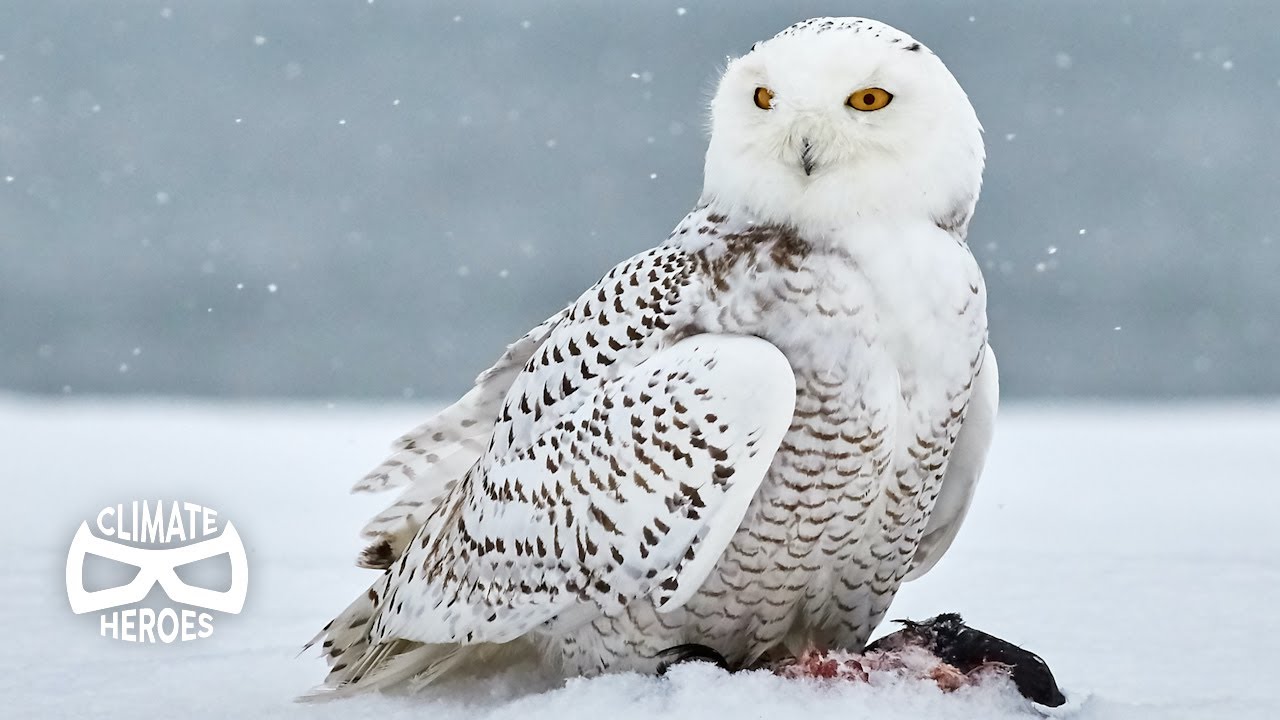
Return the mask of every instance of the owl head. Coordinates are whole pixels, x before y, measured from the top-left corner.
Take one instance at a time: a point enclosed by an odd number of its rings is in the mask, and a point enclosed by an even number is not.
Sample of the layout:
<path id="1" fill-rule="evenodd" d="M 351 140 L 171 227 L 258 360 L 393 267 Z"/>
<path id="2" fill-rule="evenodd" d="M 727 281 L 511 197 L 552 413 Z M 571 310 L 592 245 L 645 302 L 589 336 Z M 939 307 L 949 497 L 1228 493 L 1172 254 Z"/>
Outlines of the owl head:
<path id="1" fill-rule="evenodd" d="M 794 25 L 728 63 L 711 104 L 711 137 L 705 164 L 704 200 L 730 206 L 757 221 L 790 225 L 813 234 L 832 233 L 859 221 L 908 222 L 931 219 L 959 227 L 961 237 L 978 195 L 985 155 L 980 124 L 964 91 L 939 58 L 910 36 L 882 23 L 859 18 L 817 18 Z"/>

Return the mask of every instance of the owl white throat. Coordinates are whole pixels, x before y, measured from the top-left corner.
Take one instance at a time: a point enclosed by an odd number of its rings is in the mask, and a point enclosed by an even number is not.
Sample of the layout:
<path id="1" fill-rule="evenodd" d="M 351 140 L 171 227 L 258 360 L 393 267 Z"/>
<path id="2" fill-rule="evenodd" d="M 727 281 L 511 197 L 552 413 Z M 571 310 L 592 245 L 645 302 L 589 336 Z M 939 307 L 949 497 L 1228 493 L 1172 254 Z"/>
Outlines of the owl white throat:
<path id="1" fill-rule="evenodd" d="M 711 136 L 705 163 L 704 202 L 758 222 L 791 226 L 807 237 L 821 238 L 864 221 L 894 225 L 928 221 L 944 227 L 962 239 L 979 193 L 985 154 L 979 121 L 963 89 L 938 57 L 910 36 L 884 24 L 860 18 L 818 18 L 794 26 L 754 46 L 746 55 L 729 61 L 711 104 Z"/>

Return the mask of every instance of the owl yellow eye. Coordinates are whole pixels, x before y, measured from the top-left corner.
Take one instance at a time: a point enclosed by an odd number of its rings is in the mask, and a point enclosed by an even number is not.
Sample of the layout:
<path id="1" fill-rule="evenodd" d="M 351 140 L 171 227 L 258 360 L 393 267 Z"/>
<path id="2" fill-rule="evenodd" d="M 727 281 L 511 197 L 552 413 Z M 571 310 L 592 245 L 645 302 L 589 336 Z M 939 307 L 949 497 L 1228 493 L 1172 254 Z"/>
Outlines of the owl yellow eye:
<path id="1" fill-rule="evenodd" d="M 860 111 L 874 111 L 879 110 L 887 106 L 893 98 L 892 94 L 880 88 L 865 88 L 852 93 L 845 103 L 850 107 Z"/>
<path id="2" fill-rule="evenodd" d="M 754 101 L 756 106 L 761 109 L 766 110 L 770 109 L 774 94 L 768 89 L 764 87 L 757 87 L 754 93 Z"/>

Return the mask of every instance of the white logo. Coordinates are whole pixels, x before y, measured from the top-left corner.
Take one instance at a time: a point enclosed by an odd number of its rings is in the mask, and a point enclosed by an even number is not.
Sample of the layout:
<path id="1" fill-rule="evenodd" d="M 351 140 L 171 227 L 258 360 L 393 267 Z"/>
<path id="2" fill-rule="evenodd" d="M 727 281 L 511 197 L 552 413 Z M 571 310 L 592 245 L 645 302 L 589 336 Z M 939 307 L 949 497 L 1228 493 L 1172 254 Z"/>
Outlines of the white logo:
<path id="1" fill-rule="evenodd" d="M 239 614 L 245 602 L 248 586 L 247 563 L 244 546 L 235 528 L 229 520 L 219 528 L 217 511 L 192 503 L 134 501 L 105 508 L 95 516 L 96 535 L 84 521 L 74 536 L 66 564 L 67 595 L 73 612 L 79 614 L 103 611 L 100 617 L 100 632 L 102 636 L 132 642 L 169 643 L 209 637 L 213 631 L 213 615 L 192 608 L 231 614 Z M 134 577 L 126 583 L 95 590 L 86 589 L 86 559 L 92 555 L 139 569 Z M 211 589 L 206 585 L 221 585 L 227 572 L 214 572 L 215 577 L 203 577 L 206 587 L 186 581 L 178 574 L 178 568 L 225 555 L 230 560 L 229 587 L 224 590 Z M 141 606 L 158 584 L 170 602 L 189 607 L 183 608 Z"/>

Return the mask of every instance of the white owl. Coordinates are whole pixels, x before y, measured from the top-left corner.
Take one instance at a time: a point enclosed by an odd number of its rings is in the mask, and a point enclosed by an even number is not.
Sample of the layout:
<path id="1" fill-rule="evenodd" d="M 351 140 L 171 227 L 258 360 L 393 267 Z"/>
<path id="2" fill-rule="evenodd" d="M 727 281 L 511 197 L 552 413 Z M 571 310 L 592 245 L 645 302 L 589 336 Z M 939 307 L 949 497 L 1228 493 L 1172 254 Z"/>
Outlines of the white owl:
<path id="1" fill-rule="evenodd" d="M 940 60 L 912 37 L 874 20 L 821 17 L 796 24 L 729 63 L 713 97 L 703 196 L 662 245 L 622 262 L 571 304 L 513 344 L 462 399 L 398 441 L 393 456 L 356 486 L 359 491 L 402 487 L 401 499 L 364 529 L 373 542 L 360 561 L 383 574 L 318 636 L 332 667 L 323 692 L 340 695 L 402 683 L 416 684 L 532 655 L 567 675 L 654 669 L 664 650 L 690 642 L 707 647 L 736 667 L 813 648 L 861 650 L 903 581 L 928 571 L 950 545 L 969 505 L 991 438 L 998 393 L 996 361 L 988 346 L 984 280 L 965 240 L 985 161 L 981 127 L 964 92 Z"/>

